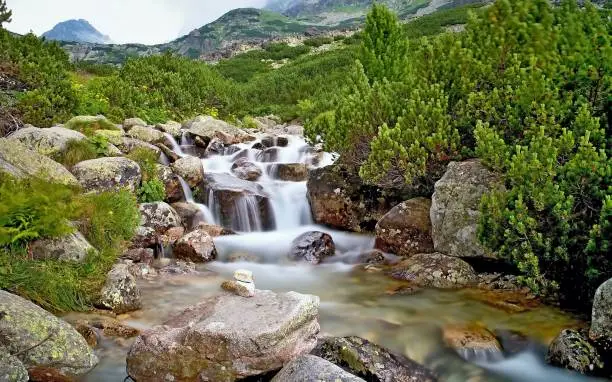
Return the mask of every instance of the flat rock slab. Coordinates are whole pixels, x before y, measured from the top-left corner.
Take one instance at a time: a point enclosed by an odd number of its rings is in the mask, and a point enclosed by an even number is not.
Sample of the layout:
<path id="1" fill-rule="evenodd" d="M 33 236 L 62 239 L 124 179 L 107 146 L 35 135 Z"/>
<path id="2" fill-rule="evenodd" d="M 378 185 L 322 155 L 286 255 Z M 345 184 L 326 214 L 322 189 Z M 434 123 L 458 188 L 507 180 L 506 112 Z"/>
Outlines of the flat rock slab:
<path id="1" fill-rule="evenodd" d="M 273 378 L 271 382 L 364 382 L 366 381 L 349 373 L 332 363 L 322 358 L 311 355 L 307 355 L 296 359 L 288 364 Z"/>
<path id="2" fill-rule="evenodd" d="M 191 307 L 165 323 L 142 334 L 131 347 L 127 359 L 128 374 L 137 381 L 172 381 L 179 382 L 196 381 L 231 381 L 280 369 L 292 360 L 311 351 L 316 344 L 319 328 L 318 317 L 319 297 L 311 295 L 305 295 L 293 292 L 278 294 L 271 291 L 258 290 L 253 298 L 245 298 L 227 293 L 205 299 L 197 305 Z"/>

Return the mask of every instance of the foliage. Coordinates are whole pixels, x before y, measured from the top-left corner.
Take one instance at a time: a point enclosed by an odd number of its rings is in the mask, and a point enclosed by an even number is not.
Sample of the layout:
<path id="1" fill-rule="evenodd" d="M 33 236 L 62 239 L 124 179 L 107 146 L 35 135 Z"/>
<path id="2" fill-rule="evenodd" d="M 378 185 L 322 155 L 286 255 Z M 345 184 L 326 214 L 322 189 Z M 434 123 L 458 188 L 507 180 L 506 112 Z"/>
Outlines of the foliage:
<path id="1" fill-rule="evenodd" d="M 129 153 L 127 157 L 132 160 L 136 162 L 139 166 L 141 170 L 143 180 L 148 180 L 152 179 L 156 177 L 156 165 L 158 161 L 157 155 L 151 150 L 144 148 L 136 148 Z"/>
<path id="2" fill-rule="evenodd" d="M 143 181 L 141 187 L 137 191 L 138 198 L 139 202 L 144 203 L 157 202 L 162 201 L 166 198 L 165 187 L 164 183 L 158 179 L 150 179 L 152 180 Z"/>
<path id="3" fill-rule="evenodd" d="M 69 169 L 76 164 L 86 160 L 96 159 L 98 155 L 95 148 L 88 140 L 84 139 L 85 140 L 71 140 L 68 142 L 64 151 L 60 152 L 53 157 L 54 160 L 62 164 Z"/>
<path id="4" fill-rule="evenodd" d="M 24 246 L 28 241 L 48 237 L 57 237 L 71 232 L 75 229 L 67 222 L 79 215 L 79 208 L 73 201 L 75 190 L 66 186 L 47 183 L 38 179 L 22 180 L 17 180 L 5 174 L 0 180 L 0 225 L 0 247 L 14 248 Z"/>
<path id="5" fill-rule="evenodd" d="M 477 3 L 465 5 L 447 9 L 442 9 L 431 14 L 419 17 L 405 24 L 404 29 L 406 37 L 410 39 L 420 38 L 419 37 L 436 35 L 444 32 L 445 27 L 456 25 L 462 25 L 468 22 L 470 12 L 478 12 L 485 2 L 477 2 Z"/>
<path id="6" fill-rule="evenodd" d="M 330 44 L 334 42 L 334 38 L 333 37 L 325 36 L 317 36 L 319 37 L 315 37 L 308 39 L 304 40 L 303 43 L 306 46 L 315 47 L 319 47 L 323 45 Z"/>
<path id="7" fill-rule="evenodd" d="M 2 28 L 2 24 L 5 23 L 11 23 L 12 11 L 7 8 L 5 0 L 0 0 L 0 28 Z"/>
<path id="8" fill-rule="evenodd" d="M 471 14 L 464 33 L 446 33 L 410 41 L 398 31 L 399 25 L 381 5 L 373 7 L 364 33 L 360 57 L 346 86 L 329 100 L 301 102 L 307 120 L 306 131 L 311 140 L 321 138 L 328 149 L 336 151 L 360 168 L 360 174 L 366 181 L 398 187 L 423 182 L 430 192 L 448 162 L 477 156 L 503 176 L 507 189 L 483 197 L 480 238 L 486 245 L 516 266 L 522 273 L 522 280 L 536 292 L 545 293 L 558 289 L 565 301 L 587 308 L 595 287 L 612 275 L 605 234 L 610 225 L 601 220 L 608 217 L 612 166 L 608 139 L 612 57 L 609 17 L 588 3 L 583 7 L 569 0 L 554 8 L 545 0 L 500 0 Z M 433 16 L 437 25 L 465 19 L 466 8 Z"/>
<path id="9" fill-rule="evenodd" d="M 71 119 L 65 124 L 65 128 L 77 131 L 89 137 L 94 137 L 96 130 L 119 130 L 116 125 L 111 122 L 103 116 L 97 117 L 76 117 Z"/>

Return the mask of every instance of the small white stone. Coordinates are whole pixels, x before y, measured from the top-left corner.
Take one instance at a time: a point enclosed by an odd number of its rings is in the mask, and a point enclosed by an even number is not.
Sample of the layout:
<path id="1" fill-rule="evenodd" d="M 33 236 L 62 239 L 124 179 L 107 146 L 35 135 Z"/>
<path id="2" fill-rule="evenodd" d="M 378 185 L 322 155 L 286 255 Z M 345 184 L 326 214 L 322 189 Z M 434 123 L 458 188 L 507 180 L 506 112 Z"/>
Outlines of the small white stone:
<path id="1" fill-rule="evenodd" d="M 233 276 L 235 280 L 245 283 L 253 283 L 253 276 L 252 271 L 241 269 L 235 271 Z"/>

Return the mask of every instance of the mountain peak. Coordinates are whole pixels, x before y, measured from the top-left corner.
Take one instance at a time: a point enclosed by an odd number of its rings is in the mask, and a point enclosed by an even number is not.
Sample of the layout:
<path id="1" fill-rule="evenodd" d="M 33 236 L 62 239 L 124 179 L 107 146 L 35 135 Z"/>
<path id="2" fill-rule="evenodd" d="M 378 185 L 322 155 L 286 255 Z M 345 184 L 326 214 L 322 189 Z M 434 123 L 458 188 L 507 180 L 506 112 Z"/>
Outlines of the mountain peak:
<path id="1" fill-rule="evenodd" d="M 72 42 L 78 42 L 104 44 L 112 43 L 109 37 L 101 33 L 86 20 L 84 19 L 73 19 L 58 23 L 53 29 L 44 33 L 42 36 L 50 40 L 54 40 Z"/>

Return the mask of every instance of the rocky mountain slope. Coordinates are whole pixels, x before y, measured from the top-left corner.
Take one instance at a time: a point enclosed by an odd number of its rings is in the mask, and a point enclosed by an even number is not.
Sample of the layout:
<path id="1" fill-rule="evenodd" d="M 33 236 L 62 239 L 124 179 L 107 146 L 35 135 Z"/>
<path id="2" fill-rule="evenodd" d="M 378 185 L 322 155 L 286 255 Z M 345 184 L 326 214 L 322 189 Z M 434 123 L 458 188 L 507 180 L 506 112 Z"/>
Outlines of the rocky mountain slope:
<path id="1" fill-rule="evenodd" d="M 77 20 L 68 20 L 57 24 L 50 30 L 44 33 L 42 36 L 50 40 L 54 40 L 70 42 L 90 43 L 101 44 L 107 44 L 111 43 L 111 39 L 107 36 L 101 33 L 86 20 L 82 19 Z"/>

